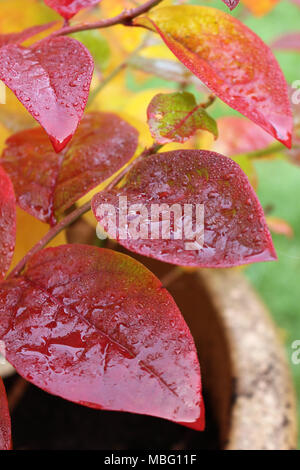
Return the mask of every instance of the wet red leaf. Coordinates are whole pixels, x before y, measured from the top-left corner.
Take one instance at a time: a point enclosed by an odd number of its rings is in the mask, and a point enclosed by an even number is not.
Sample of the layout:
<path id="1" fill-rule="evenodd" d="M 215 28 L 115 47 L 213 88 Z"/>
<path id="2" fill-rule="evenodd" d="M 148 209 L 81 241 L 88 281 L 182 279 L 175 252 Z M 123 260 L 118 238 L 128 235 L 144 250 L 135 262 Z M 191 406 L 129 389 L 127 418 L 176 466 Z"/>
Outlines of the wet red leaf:
<path id="1" fill-rule="evenodd" d="M 83 195 L 112 175 L 131 159 L 136 150 L 138 139 L 137 131 L 133 127 L 116 115 L 108 113 L 95 112 L 85 114 L 72 140 L 67 146 L 64 152 L 58 155 L 54 152 L 45 132 L 40 128 L 26 130 L 13 135 L 8 139 L 0 162 L 12 179 L 18 203 L 21 208 L 39 219 L 52 225 L 56 223 L 59 216 Z"/>
<path id="2" fill-rule="evenodd" d="M 14 253 L 16 234 L 16 218 L 15 197 L 12 182 L 1 166 L 0 167 L 0 280 L 3 279 L 10 265 Z"/>
<path id="3" fill-rule="evenodd" d="M 56 22 L 52 22 L 46 24 L 34 26 L 24 30 L 20 32 L 14 33 L 4 34 L 0 34 L 0 48 L 6 45 L 14 43 L 21 43 L 30 38 L 46 30 L 51 28 L 55 23 Z"/>
<path id="4" fill-rule="evenodd" d="M 180 150 L 153 155 L 134 166 L 121 187 L 97 193 L 92 202 L 93 211 L 97 219 L 107 232 L 129 250 L 170 263 L 188 266 L 217 267 L 228 267 L 260 261 L 275 260 L 276 256 L 269 231 L 267 227 L 262 208 L 246 176 L 235 162 L 217 153 L 197 150 Z M 167 204 L 168 208 L 174 204 L 178 204 L 181 210 L 177 217 L 177 225 L 171 219 L 171 235 L 163 240 L 161 235 L 155 239 L 156 234 L 154 229 L 158 227 L 162 228 L 162 222 L 151 216 L 151 210 L 162 204 Z M 109 224 L 103 204 L 111 204 L 117 212 L 129 225 L 129 234 L 122 232 L 124 224 L 120 216 L 116 218 L 117 233 L 113 234 L 113 225 Z M 199 222 L 196 226 L 196 205 L 204 204 L 204 241 L 203 248 L 188 249 L 186 245 L 189 241 L 198 242 L 201 238 L 202 224 L 199 216 Z M 193 220 L 193 229 L 197 228 L 197 236 L 187 237 L 184 226 L 184 236 L 181 235 L 181 224 Z M 120 196 L 127 197 L 128 215 L 119 214 Z M 140 218 L 136 215 L 140 210 L 144 234 L 139 234 L 139 227 L 135 228 Z M 183 211 L 185 203 L 192 205 L 193 210 L 192 214 Z M 170 220 L 167 208 L 163 210 L 163 220 Z M 142 204 L 145 209 L 133 208 L 133 204 Z M 168 222 L 164 222 L 165 229 Z"/>
<path id="5" fill-rule="evenodd" d="M 0 376 L 0 450 L 11 450 L 11 425 L 10 416 L 9 412 L 5 389 L 5 388 L 2 380 Z"/>
<path id="6" fill-rule="evenodd" d="M 290 148 L 293 122 L 287 86 L 284 76 L 270 48 L 252 31 L 231 15 L 209 7 L 186 5 L 159 8 L 152 11 L 145 16 L 134 19 L 135 24 L 148 28 L 159 33 L 166 44 L 179 60 L 189 69 L 220 98 L 231 107 L 237 110 L 267 131 L 273 136 Z"/>
<path id="7" fill-rule="evenodd" d="M 195 346 L 189 330 L 175 302 L 156 277 L 141 264 L 127 256 L 110 250 L 80 245 L 66 245 L 41 251 L 30 260 L 23 275 L 0 284 L 0 338 L 5 341 L 7 359 L 23 377 L 48 392 L 89 407 L 153 415 L 181 423 L 199 430 L 204 428 L 204 413 L 201 391 L 200 371 Z"/>
<path id="8" fill-rule="evenodd" d="M 213 150 L 219 153 L 229 156 L 249 153 L 263 149 L 274 143 L 274 139 L 266 132 L 255 124 L 248 120 L 243 118 L 230 116 L 226 116 L 217 120 L 219 135 L 218 139 L 214 143 Z"/>
<path id="9" fill-rule="evenodd" d="M 44 0 L 47 5 L 51 8 L 58 12 L 60 15 L 66 19 L 70 19 L 82 9 L 90 7 L 100 3 L 101 0 Z"/>
<path id="10" fill-rule="evenodd" d="M 14 93 L 29 112 L 42 126 L 48 134 L 56 152 L 62 151 L 72 137 L 82 116 L 87 101 L 93 70 L 93 60 L 87 49 L 77 40 L 67 37 L 54 37 L 54 38 L 42 41 L 27 49 L 15 44 L 8 45 L 0 49 L 0 78 Z"/>

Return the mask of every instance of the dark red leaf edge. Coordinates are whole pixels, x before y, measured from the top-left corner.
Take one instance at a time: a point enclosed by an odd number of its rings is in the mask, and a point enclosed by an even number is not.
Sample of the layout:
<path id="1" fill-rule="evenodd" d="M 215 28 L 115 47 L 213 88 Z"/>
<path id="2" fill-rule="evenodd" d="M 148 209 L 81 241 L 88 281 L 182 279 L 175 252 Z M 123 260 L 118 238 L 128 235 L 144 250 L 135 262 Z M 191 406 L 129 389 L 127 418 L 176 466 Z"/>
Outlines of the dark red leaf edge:
<path id="1" fill-rule="evenodd" d="M 5 388 L 2 380 L 0 376 L 0 450 L 11 450 L 12 446 L 11 431 L 11 421 L 8 406 Z"/>
<path id="2" fill-rule="evenodd" d="M 74 402 L 93 408 L 123 411 L 158 416 L 200 430 L 204 428 L 204 408 L 201 392 L 200 369 L 194 342 L 187 325 L 172 297 L 153 274 L 140 263 L 126 255 L 110 250 L 84 245 L 66 245 L 46 249 L 34 255 L 30 260 L 23 275 L 0 283 L 0 338 L 5 342 L 7 359 L 25 379 L 48 392 Z"/>
<path id="3" fill-rule="evenodd" d="M 12 91 L 29 112 L 40 124 L 48 134 L 56 152 L 62 151 L 74 134 L 82 116 L 87 102 L 94 66 L 92 56 L 83 44 L 73 38 L 65 37 L 53 37 L 39 42 L 27 49 L 15 44 L 6 45 L 0 49 L 0 78 Z"/>
<path id="4" fill-rule="evenodd" d="M 13 185 L 9 177 L 0 164 L 0 281 L 3 279 L 11 263 L 14 251 L 16 238 L 16 203 Z"/>
<path id="5" fill-rule="evenodd" d="M 91 112 L 85 114 L 72 140 L 59 156 L 54 152 L 45 132 L 40 128 L 29 129 L 12 135 L 7 141 L 0 162 L 10 176 L 14 186 L 18 205 L 24 210 L 43 222 L 55 225 L 59 217 L 78 199 L 111 176 L 126 164 L 134 156 L 138 143 L 138 133 L 136 129 L 117 115 L 111 113 L 97 112 Z"/>
<path id="6" fill-rule="evenodd" d="M 195 150 L 178 150 L 152 155 L 137 163 L 130 171 L 120 186 L 99 193 L 92 199 L 92 208 L 96 218 L 110 236 L 117 239 L 121 245 L 134 252 L 169 263 L 185 266 L 216 268 L 230 267 L 257 262 L 277 260 L 277 258 L 261 205 L 246 176 L 237 163 L 222 155 L 214 152 Z M 204 204 L 204 244 L 201 250 L 186 249 L 187 240 L 183 237 L 179 239 L 174 239 L 174 222 L 171 223 L 171 239 L 151 239 L 150 224 L 151 204 L 180 204 L 181 208 L 186 204 L 193 204 L 193 227 L 195 227 L 195 204 Z M 135 239 L 132 235 L 128 236 L 119 233 L 119 197 L 127 197 L 127 206 L 141 204 L 148 209 L 146 217 L 142 222 L 143 227 L 148 229 L 148 239 Z M 100 212 L 104 204 L 109 204 L 115 207 L 117 232 L 112 233 L 111 218 Z M 135 211 L 128 209 L 129 217 L 123 216 L 127 223 L 135 219 Z"/>

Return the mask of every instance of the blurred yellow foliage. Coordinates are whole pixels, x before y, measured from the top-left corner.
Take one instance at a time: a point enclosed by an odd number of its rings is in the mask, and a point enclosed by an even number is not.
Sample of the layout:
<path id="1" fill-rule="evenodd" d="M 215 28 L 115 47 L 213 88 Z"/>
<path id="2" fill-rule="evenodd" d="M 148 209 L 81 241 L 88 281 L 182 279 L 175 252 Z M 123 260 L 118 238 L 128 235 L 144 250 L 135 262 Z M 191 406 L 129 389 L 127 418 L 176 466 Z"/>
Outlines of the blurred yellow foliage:
<path id="1" fill-rule="evenodd" d="M 37 219 L 25 212 L 19 208 L 17 208 L 17 231 L 16 246 L 11 266 L 11 270 L 26 254 L 39 240 L 45 236 L 49 229 L 48 225 L 41 222 Z M 65 232 L 61 232 L 50 242 L 48 246 L 56 246 L 61 245 L 66 243 Z"/>

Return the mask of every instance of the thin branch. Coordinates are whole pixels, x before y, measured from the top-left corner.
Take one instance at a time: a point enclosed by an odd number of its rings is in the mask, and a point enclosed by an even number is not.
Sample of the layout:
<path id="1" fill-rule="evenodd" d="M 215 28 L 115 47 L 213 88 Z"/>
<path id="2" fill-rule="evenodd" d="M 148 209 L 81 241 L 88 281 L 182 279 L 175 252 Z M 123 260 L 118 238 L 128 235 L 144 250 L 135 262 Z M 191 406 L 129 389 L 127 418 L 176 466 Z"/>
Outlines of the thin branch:
<path id="1" fill-rule="evenodd" d="M 128 66 L 128 62 L 139 53 L 142 49 L 146 47 L 148 39 L 148 34 L 141 44 L 132 51 L 123 62 L 116 67 L 109 75 L 102 80 L 99 84 L 90 94 L 88 101 L 88 105 L 90 105 L 98 94 L 106 85 L 122 71 Z"/>
<path id="2" fill-rule="evenodd" d="M 212 94 L 210 94 L 206 102 L 200 104 L 199 107 L 203 108 L 204 109 L 208 108 L 209 107 L 215 102 L 216 98 L 216 96 Z"/>
<path id="3" fill-rule="evenodd" d="M 11 279 L 20 275 L 28 261 L 32 256 L 42 249 L 47 245 L 63 230 L 74 222 L 80 217 L 91 209 L 91 201 L 88 201 L 87 203 L 80 207 L 75 210 L 69 214 L 57 224 L 49 230 L 47 234 L 33 247 L 8 275 L 6 279 Z M 163 146 L 155 143 L 150 148 L 146 149 L 135 159 L 120 173 L 113 179 L 105 189 L 106 190 L 112 189 L 126 174 L 137 162 L 146 157 L 156 152 Z"/>
<path id="4" fill-rule="evenodd" d="M 117 175 L 115 179 L 111 181 L 111 183 L 104 189 L 106 190 L 110 190 L 117 185 L 130 170 L 141 160 L 146 157 L 156 153 L 164 146 L 159 144 L 155 143 L 151 146 L 152 147 L 147 148 L 136 158 Z"/>
<path id="5" fill-rule="evenodd" d="M 51 36 L 58 36 L 65 35 L 88 30 L 99 29 L 107 28 L 108 27 L 119 24 L 130 26 L 133 19 L 148 11 L 163 1 L 161 0 L 149 0 L 142 5 L 136 7 L 132 9 L 127 9 L 123 11 L 115 17 L 101 20 L 97 22 L 86 24 L 82 24 L 71 26 L 65 27 L 51 34 Z"/>
<path id="6" fill-rule="evenodd" d="M 22 399 L 28 388 L 30 384 L 23 377 L 19 376 L 17 377 L 16 377 L 15 381 L 8 393 L 8 400 L 9 410 L 11 414 L 12 414 L 15 409 L 18 405 Z"/>
<path id="7" fill-rule="evenodd" d="M 76 220 L 82 215 L 90 210 L 91 206 L 91 202 L 90 201 L 85 204 L 68 215 L 62 220 L 48 231 L 48 233 L 33 247 L 17 265 L 10 273 L 6 279 L 10 279 L 19 275 L 22 271 L 28 260 L 36 253 L 42 249 L 57 235 L 68 226 Z"/>
<path id="8" fill-rule="evenodd" d="M 286 150 L 286 147 L 282 144 L 278 142 L 275 142 L 275 143 L 263 149 L 243 154 L 238 155 L 234 155 L 232 158 L 236 159 L 240 157 L 245 156 L 250 159 L 254 159 L 262 157 L 271 155 Z"/>
<path id="9" fill-rule="evenodd" d="M 125 60 L 125 61 L 118 65 L 108 76 L 104 78 L 94 90 L 92 90 L 89 96 L 88 101 L 88 105 L 90 105 L 94 100 L 100 91 L 114 78 L 122 71 L 127 67 L 127 60 Z"/>
<path id="10" fill-rule="evenodd" d="M 177 266 L 169 271 L 167 274 L 160 279 L 163 286 L 163 287 L 167 288 L 168 287 L 179 278 L 180 278 L 184 271 L 182 267 Z"/>

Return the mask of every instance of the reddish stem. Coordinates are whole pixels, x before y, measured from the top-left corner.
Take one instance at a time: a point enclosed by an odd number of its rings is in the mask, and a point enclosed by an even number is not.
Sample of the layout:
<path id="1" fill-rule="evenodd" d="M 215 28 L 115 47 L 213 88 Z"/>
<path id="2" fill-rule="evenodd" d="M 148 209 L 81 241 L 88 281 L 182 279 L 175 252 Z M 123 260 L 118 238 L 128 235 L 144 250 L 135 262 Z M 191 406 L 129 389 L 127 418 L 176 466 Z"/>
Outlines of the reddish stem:
<path id="1" fill-rule="evenodd" d="M 16 266 L 10 273 L 6 279 L 10 279 L 19 275 L 22 271 L 28 260 L 37 252 L 42 249 L 59 233 L 86 212 L 90 210 L 91 205 L 90 201 L 72 212 L 68 215 L 56 225 L 52 228 L 49 231 L 25 256 Z"/>
<path id="2" fill-rule="evenodd" d="M 86 24 L 82 24 L 71 26 L 64 27 L 61 29 L 50 35 L 52 36 L 58 36 L 65 35 L 88 30 L 106 28 L 114 25 L 121 24 L 130 26 L 133 19 L 142 14 L 145 13 L 163 1 L 161 0 L 149 0 L 145 3 L 135 8 L 131 9 L 127 9 L 123 11 L 115 17 L 101 20 L 97 22 Z"/>
<path id="3" fill-rule="evenodd" d="M 42 249 L 57 235 L 63 230 L 74 222 L 85 213 L 91 209 L 91 201 L 88 201 L 87 203 L 80 207 L 75 210 L 69 214 L 56 225 L 50 229 L 48 233 L 35 245 L 15 267 L 9 274 L 6 279 L 10 279 L 19 275 L 20 275 L 29 259 L 36 253 Z M 105 189 L 112 189 L 125 175 L 140 159 L 157 152 L 162 146 L 154 143 L 153 146 L 145 150 L 134 160 L 120 173 L 115 177 Z"/>

